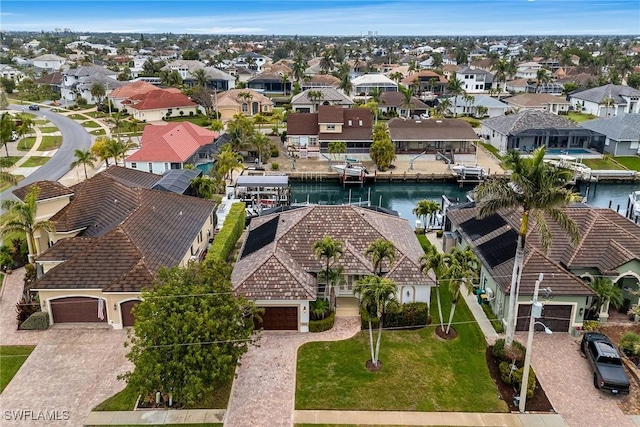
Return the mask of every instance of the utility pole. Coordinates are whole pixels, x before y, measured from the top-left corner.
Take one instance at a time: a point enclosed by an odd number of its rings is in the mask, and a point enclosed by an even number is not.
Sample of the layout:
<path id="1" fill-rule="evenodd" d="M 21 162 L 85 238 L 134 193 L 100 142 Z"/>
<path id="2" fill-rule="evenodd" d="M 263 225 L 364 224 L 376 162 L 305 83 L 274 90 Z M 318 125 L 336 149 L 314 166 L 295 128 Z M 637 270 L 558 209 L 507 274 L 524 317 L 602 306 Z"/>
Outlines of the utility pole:
<path id="1" fill-rule="evenodd" d="M 540 283 L 543 281 L 543 273 L 540 273 L 538 279 L 535 283 L 531 309 L 527 343 L 526 346 L 526 351 L 523 371 L 521 388 L 520 393 L 519 410 L 520 414 L 525 412 L 528 384 L 528 379 L 532 354 L 533 350 L 532 348 L 535 319 L 541 317 L 542 308 L 542 304 L 537 301 Z"/>

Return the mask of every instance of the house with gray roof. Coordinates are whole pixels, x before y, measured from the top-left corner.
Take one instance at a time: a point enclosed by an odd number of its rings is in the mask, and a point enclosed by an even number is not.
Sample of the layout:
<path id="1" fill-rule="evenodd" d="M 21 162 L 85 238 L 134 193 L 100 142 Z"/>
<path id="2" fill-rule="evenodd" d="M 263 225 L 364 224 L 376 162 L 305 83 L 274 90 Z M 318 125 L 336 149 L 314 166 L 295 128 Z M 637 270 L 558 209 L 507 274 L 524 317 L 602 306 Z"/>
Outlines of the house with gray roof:
<path id="1" fill-rule="evenodd" d="M 468 100 L 461 96 L 453 97 L 449 98 L 451 105 L 447 110 L 456 116 L 472 116 L 481 118 L 484 117 L 494 117 L 503 116 L 509 108 L 509 106 L 495 98 L 487 95 L 476 95 L 468 99 Z M 486 112 L 481 115 L 479 112 L 486 108 Z"/>
<path id="2" fill-rule="evenodd" d="M 83 98 L 87 103 L 92 104 L 100 103 L 101 99 L 94 98 L 91 92 L 91 88 L 94 83 L 99 83 L 105 88 L 105 96 L 112 90 L 121 87 L 128 83 L 116 80 L 117 73 L 100 66 L 92 65 L 90 66 L 83 66 L 78 68 L 66 70 L 62 72 L 61 97 L 64 100 L 74 102 L 79 98 Z"/>
<path id="3" fill-rule="evenodd" d="M 109 325 L 115 329 L 133 325 L 132 308 L 139 302 L 141 290 L 152 285 L 154 276 L 161 267 L 186 266 L 189 262 L 203 259 L 215 226 L 215 202 L 173 193 L 164 185 L 162 191 L 150 188 L 162 183 L 161 176 L 114 166 L 88 180 L 68 188 L 57 184 L 35 183 L 43 189 L 37 203 L 38 214 L 44 214 L 56 226 L 53 232 L 42 231 L 36 236 L 40 247 L 45 249 L 35 260 L 38 277 L 31 291 L 38 291 L 43 310 L 48 312 L 52 323 L 100 323 Z M 15 190 L 18 197 L 27 193 Z"/>
<path id="4" fill-rule="evenodd" d="M 608 319 L 609 305 L 605 304 L 600 312 L 595 300 L 596 295 L 589 285 L 594 278 L 603 276 L 610 279 L 621 291 L 623 299 L 622 309 L 623 313 L 639 301 L 640 277 L 640 226 L 609 209 L 593 208 L 584 204 L 576 204 L 564 209 L 578 228 L 580 236 L 578 244 L 572 244 L 566 232 L 552 220 L 547 221 L 553 240 L 548 252 L 542 249 L 539 233 L 533 229 L 527 237 L 518 302 L 516 331 L 528 331 L 531 302 L 535 281 L 540 273 L 545 274 L 539 299 L 543 306 L 542 322 L 555 332 L 572 332 L 581 327 L 585 319 L 598 318 L 602 321 Z M 506 322 L 511 294 L 511 280 L 521 215 L 519 210 L 503 211 L 480 219 L 474 202 L 455 206 L 447 212 L 444 241 L 449 243 L 448 250 L 455 245 L 471 248 L 482 263 L 479 287 L 485 290 L 487 302 L 502 322 Z"/>
<path id="5" fill-rule="evenodd" d="M 517 113 L 483 120 L 481 126 L 481 134 L 485 140 L 496 148 L 503 154 L 510 150 L 520 150 L 526 152 L 542 146 L 549 148 L 566 149 L 575 148 L 597 148 L 594 142 L 595 133 L 561 116 L 544 111 L 532 110 L 526 110 Z"/>
<path id="6" fill-rule="evenodd" d="M 395 247 L 395 262 L 383 262 L 382 277 L 392 279 L 397 285 L 399 303 L 420 302 L 429 303 L 431 287 L 436 283 L 433 274 L 423 275 L 419 260 L 424 253 L 408 221 L 391 214 L 364 207 L 323 205 L 301 207 L 261 216 L 252 220 L 232 274 L 233 291 L 255 301 L 257 305 L 265 309 L 261 326 L 268 329 L 295 330 L 308 333 L 310 302 L 320 298 L 330 298 L 332 306 L 357 305 L 357 300 L 353 293 L 353 285 L 360 277 L 375 274 L 373 263 L 364 254 L 367 247 L 378 238 L 392 242 Z M 328 235 L 343 242 L 344 252 L 331 268 L 342 267 L 339 285 L 330 288 L 317 276 L 325 267 L 323 260 L 315 257 L 312 244 Z"/>
<path id="7" fill-rule="evenodd" d="M 596 141 L 603 147 L 603 152 L 612 154 L 615 156 L 629 156 L 640 155 L 640 114 L 633 114 L 624 113 L 611 117 L 601 118 L 584 122 L 579 125 L 601 135 Z"/>
<path id="8" fill-rule="evenodd" d="M 493 74 L 487 71 L 481 69 L 477 69 L 466 67 L 456 71 L 456 78 L 463 83 L 463 88 L 468 94 L 481 93 L 487 93 L 492 86 L 494 78 Z"/>
<path id="9" fill-rule="evenodd" d="M 640 90 L 635 89 L 628 86 L 608 84 L 606 85 L 571 93 L 568 98 L 573 108 L 577 111 L 593 115 L 599 117 L 607 117 L 614 116 L 621 113 L 640 113 Z"/>
<path id="10" fill-rule="evenodd" d="M 309 113 L 318 111 L 318 105 L 338 105 L 344 108 L 348 108 L 353 105 L 353 101 L 347 96 L 333 87 L 318 87 L 318 88 L 306 90 L 292 97 L 291 102 L 291 107 L 294 112 Z M 312 95 L 320 95 L 318 96 L 309 96 Z"/>

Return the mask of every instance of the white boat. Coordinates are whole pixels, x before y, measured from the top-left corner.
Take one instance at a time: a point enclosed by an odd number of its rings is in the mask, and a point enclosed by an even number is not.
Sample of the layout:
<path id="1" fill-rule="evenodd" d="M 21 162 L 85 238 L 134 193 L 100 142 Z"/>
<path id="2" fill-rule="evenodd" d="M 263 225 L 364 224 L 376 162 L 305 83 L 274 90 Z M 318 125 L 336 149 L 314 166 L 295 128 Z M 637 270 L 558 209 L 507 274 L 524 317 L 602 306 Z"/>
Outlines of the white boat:
<path id="1" fill-rule="evenodd" d="M 358 177 L 363 174 L 367 175 L 368 172 L 362 163 L 355 159 L 347 158 L 345 164 L 333 165 L 334 170 L 335 170 L 340 174 L 344 174 L 347 176 L 353 176 Z"/>
<path id="2" fill-rule="evenodd" d="M 637 218 L 640 218 L 640 190 L 637 190 L 630 193 L 629 197 L 629 201 L 627 211 L 627 217 L 632 220 L 637 220 Z"/>
<path id="3" fill-rule="evenodd" d="M 467 166 L 459 164 L 450 168 L 460 177 L 465 178 L 478 178 L 482 177 L 486 175 L 486 170 L 479 166 Z"/>

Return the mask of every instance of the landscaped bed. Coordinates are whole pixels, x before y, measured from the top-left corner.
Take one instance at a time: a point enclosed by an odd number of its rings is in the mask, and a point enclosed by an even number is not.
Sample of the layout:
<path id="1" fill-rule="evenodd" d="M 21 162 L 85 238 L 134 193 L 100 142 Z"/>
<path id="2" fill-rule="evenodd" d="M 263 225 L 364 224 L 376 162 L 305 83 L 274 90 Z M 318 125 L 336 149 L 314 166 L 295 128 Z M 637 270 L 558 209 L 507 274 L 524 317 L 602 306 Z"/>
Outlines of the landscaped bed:
<path id="1" fill-rule="evenodd" d="M 61 145 L 62 141 L 62 136 L 43 136 L 42 141 L 39 147 L 39 150 L 42 151 L 51 150 L 49 149 L 57 148 Z"/>
<path id="2" fill-rule="evenodd" d="M 0 393 L 4 390 L 14 376 L 31 353 L 35 347 L 33 346 L 0 346 L 0 363 L 1 367 L 0 372 Z"/>
<path id="3" fill-rule="evenodd" d="M 28 158 L 22 165 L 22 167 L 36 167 L 41 166 L 48 162 L 50 158 L 51 157 L 45 157 L 33 156 Z"/>
<path id="4" fill-rule="evenodd" d="M 296 410 L 314 409 L 377 410 L 493 412 L 507 412 L 507 405 L 498 397 L 499 393 L 490 376 L 485 356 L 486 344 L 483 336 L 466 304 L 461 300 L 458 304 L 454 318 L 454 326 L 458 335 L 456 339 L 445 341 L 436 336 L 433 329 L 438 322 L 435 291 L 432 296 L 431 313 L 434 323 L 420 330 L 387 330 L 383 331 L 380 355 L 383 366 L 379 372 L 369 372 L 364 365 L 370 357 L 368 331 L 363 331 L 354 337 L 345 341 L 307 343 L 299 349 L 297 363 Z M 442 291 L 443 316 L 447 318 L 452 296 L 443 286 Z"/>

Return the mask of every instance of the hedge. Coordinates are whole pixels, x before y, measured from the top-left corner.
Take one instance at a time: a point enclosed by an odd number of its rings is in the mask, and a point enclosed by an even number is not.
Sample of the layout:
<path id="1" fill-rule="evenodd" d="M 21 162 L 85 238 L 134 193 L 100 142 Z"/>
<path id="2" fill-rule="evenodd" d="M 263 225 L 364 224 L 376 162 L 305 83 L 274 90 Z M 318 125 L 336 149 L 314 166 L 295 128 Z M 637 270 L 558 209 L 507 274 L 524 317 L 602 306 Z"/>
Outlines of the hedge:
<path id="1" fill-rule="evenodd" d="M 48 329 L 49 325 L 49 314 L 46 312 L 39 311 L 34 313 L 30 316 L 21 324 L 19 329 L 24 330 L 44 330 Z"/>
<path id="2" fill-rule="evenodd" d="M 430 323 L 428 304 L 423 302 L 416 302 L 400 305 L 392 305 L 387 308 L 384 320 L 383 327 L 387 328 L 400 327 L 421 327 Z M 368 313 L 364 312 L 361 315 L 361 329 L 368 329 Z M 379 327 L 379 321 L 376 316 L 371 318 L 372 327 L 376 328 Z"/>
<path id="3" fill-rule="evenodd" d="M 493 356 L 497 359 L 510 362 L 512 360 L 506 356 L 504 351 L 505 339 L 500 337 L 494 344 L 492 350 Z M 514 340 L 512 346 L 520 350 L 523 357 L 526 355 L 526 347 L 519 342 Z"/>
<path id="4" fill-rule="evenodd" d="M 213 261 L 221 260 L 226 262 L 234 248 L 244 229 L 246 216 L 245 207 L 245 203 L 234 203 L 226 217 L 222 228 L 215 236 L 211 247 L 208 252 L 207 258 Z"/>
<path id="5" fill-rule="evenodd" d="M 335 313 L 331 312 L 328 316 L 323 319 L 319 320 L 309 320 L 309 332 L 321 332 L 329 330 L 334 326 L 335 318 Z"/>

